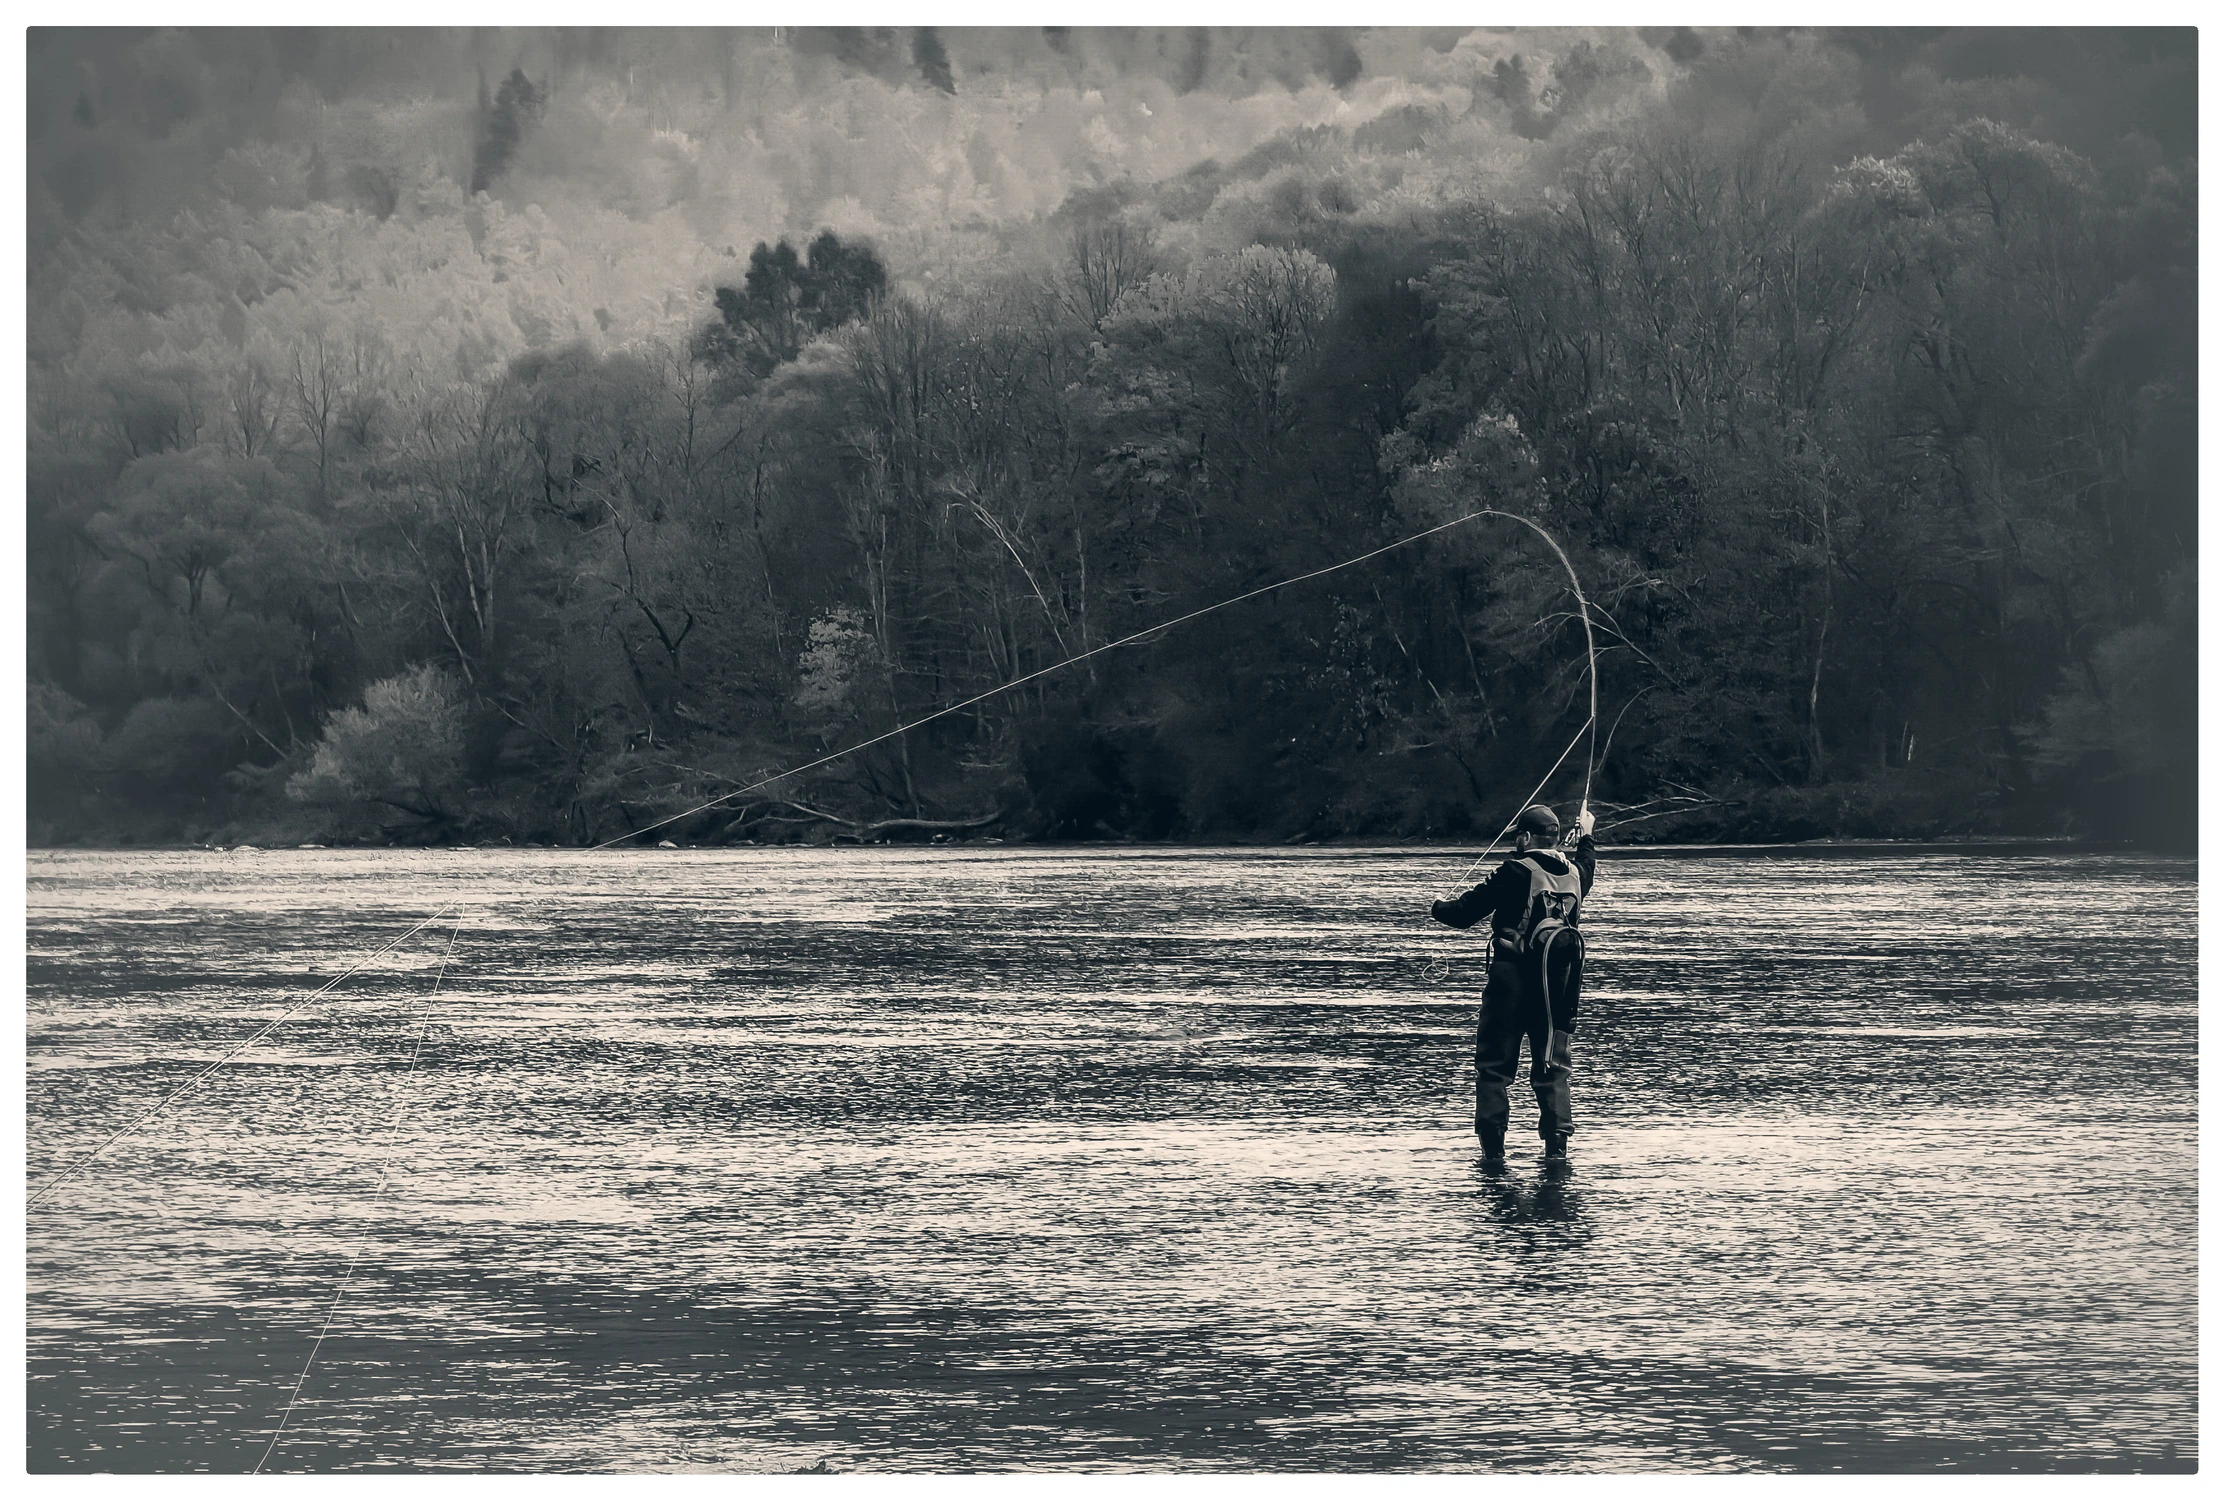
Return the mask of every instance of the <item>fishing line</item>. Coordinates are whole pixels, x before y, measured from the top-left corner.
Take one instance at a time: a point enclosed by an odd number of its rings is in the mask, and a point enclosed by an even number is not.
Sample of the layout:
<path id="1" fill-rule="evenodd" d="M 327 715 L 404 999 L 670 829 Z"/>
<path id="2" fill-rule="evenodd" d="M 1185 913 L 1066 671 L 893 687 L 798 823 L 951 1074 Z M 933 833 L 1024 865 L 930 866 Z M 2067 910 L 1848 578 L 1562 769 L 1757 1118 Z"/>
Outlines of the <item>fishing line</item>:
<path id="1" fill-rule="evenodd" d="M 281 1417 L 252 1473 L 260 1474 L 286 1427 L 331 1327 L 369 1240 L 370 1230 L 366 1227 L 357 1244 Z M 403 1074 L 404 1082 L 413 1073 L 431 1024 L 433 1003 L 437 998 L 462 924 L 459 917 L 423 1008 L 418 1033 Z M 375 1210 L 392 1175 L 393 1149 L 401 1119 L 402 1106 L 398 1098 L 392 1111 L 377 1184 L 370 1205 Z"/>
<path id="2" fill-rule="evenodd" d="M 1490 854 L 1497 844 L 1519 819 L 1521 812 L 1526 810 L 1542 792 L 1576 745 L 1593 726 L 1591 721 L 1586 721 L 1530 795 L 1519 804 L 1516 813 L 1466 869 L 1453 888 L 1454 895 L 1458 895 L 1458 888 Z"/>
<path id="3" fill-rule="evenodd" d="M 1519 514 L 1486 509 L 1475 513 L 1493 515 L 1525 525 L 1542 538 L 1562 563 L 1577 601 L 1585 633 L 1589 683 L 1589 715 L 1585 728 L 1591 732 L 1591 746 L 1588 752 L 1582 806 L 1587 811 L 1593 776 L 1598 759 L 1595 727 L 1598 717 L 1598 681 L 1595 640 L 1591 625 L 1589 605 L 1572 562 L 1557 540 L 1537 522 Z"/>
<path id="4" fill-rule="evenodd" d="M 1486 508 L 1474 511 L 1345 560 L 1248 591 L 1068 657 L 835 752 L 767 776 L 688 809 L 590 847 L 589 853 L 606 849 L 693 816 L 779 781 L 823 766 L 1091 658 L 1134 643 L 1202 617 L 1278 590 L 1343 570 L 1482 517 L 1497 516 L 1523 523 L 1545 538 L 1574 577 L 1572 564 L 1546 531 L 1525 517 Z M 1576 595 L 1583 612 L 1587 643 L 1591 640 L 1588 607 L 1577 584 Z M 1596 715 L 1595 648 L 1591 654 L 1591 691 L 1593 720 Z M 1587 804 L 1590 777 L 1586 774 L 1585 799 Z"/>
<path id="5" fill-rule="evenodd" d="M 1590 740 L 1580 810 L 1587 813 L 1594 775 L 1599 759 L 1596 732 L 1598 717 L 1598 692 L 1597 655 L 1588 602 L 1573 563 L 1558 541 L 1536 521 L 1518 514 L 1486 508 L 1472 513 L 1470 517 L 1488 515 L 1514 521 L 1527 527 L 1544 540 L 1562 564 L 1578 606 L 1585 633 L 1590 712 L 1583 724 L 1530 796 L 1517 805 L 1515 814 L 1460 876 L 1459 885 L 1469 877 L 1519 819 L 1521 812 L 1534 802 L 1580 740 L 1588 735 Z"/>
<path id="6" fill-rule="evenodd" d="M 238 1046 L 191 1077 L 154 1106 L 139 1115 L 68 1166 L 50 1175 L 27 1202 L 26 1211 L 36 1206 L 53 1189 L 83 1169 L 115 1143 L 155 1117 L 214 1072 L 258 1044 L 293 1015 L 330 991 L 378 958 L 458 906 L 460 901 L 444 905 L 309 994 Z"/>
<path id="7" fill-rule="evenodd" d="M 1610 727 L 1605 746 L 1597 756 L 1596 765 L 1603 765 L 1610 753 L 1620 724 L 1637 701 L 1654 689 L 1651 685 L 1640 690 L 1626 702 Z"/>

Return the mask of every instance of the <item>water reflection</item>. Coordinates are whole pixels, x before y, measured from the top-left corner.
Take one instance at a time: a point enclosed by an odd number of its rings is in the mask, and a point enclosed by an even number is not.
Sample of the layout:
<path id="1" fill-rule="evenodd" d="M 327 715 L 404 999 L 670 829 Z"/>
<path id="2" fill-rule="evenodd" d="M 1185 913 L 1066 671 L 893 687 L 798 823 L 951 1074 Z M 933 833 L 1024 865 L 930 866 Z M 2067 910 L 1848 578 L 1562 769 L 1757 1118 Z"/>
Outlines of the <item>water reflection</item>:
<path id="1" fill-rule="evenodd" d="M 1581 1220 L 1584 1200 L 1572 1162 L 1548 1162 L 1526 1171 L 1500 1158 L 1478 1160 L 1476 1171 L 1482 1185 L 1479 1195 L 1499 1224 L 1516 1229 L 1539 1224 L 1571 1224 Z"/>

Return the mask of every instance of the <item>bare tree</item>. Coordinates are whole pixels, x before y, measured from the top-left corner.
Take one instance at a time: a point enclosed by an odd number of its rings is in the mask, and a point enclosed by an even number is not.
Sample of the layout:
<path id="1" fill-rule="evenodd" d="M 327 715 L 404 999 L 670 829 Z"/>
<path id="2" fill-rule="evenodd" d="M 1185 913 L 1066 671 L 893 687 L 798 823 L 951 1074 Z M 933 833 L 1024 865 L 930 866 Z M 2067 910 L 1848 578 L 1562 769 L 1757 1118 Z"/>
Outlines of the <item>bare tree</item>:
<path id="1" fill-rule="evenodd" d="M 1093 328 L 1100 327 L 1123 296 L 1155 273 L 1160 264 L 1155 235 L 1148 225 L 1114 217 L 1081 220 L 1072 226 L 1066 240 L 1065 278 L 1057 285 L 1061 301 L 1074 315 Z"/>

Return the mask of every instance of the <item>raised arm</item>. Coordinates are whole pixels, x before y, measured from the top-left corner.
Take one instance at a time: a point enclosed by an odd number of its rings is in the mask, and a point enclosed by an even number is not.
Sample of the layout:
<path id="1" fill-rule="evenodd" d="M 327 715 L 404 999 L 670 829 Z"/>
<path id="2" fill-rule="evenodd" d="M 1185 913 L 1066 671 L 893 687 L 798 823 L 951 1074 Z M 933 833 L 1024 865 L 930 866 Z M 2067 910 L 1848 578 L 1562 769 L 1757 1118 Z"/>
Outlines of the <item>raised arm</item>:
<path id="1" fill-rule="evenodd" d="M 1595 875 L 1596 861 L 1596 841 L 1589 833 L 1582 834 L 1569 858 L 1580 874 L 1582 892 L 1586 897 L 1590 893 Z"/>

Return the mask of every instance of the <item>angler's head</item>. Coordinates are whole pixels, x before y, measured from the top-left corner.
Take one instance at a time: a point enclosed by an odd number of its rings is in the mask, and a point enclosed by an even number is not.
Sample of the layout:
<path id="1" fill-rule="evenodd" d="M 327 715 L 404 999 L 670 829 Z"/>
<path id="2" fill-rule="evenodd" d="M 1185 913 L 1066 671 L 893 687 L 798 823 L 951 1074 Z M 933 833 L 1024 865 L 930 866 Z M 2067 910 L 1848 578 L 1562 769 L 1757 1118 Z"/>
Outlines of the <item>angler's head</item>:
<path id="1" fill-rule="evenodd" d="M 1539 803 L 1526 808 L 1516 820 L 1514 846 L 1519 853 L 1538 847 L 1551 848 L 1560 836 L 1560 819 L 1549 806 Z"/>

